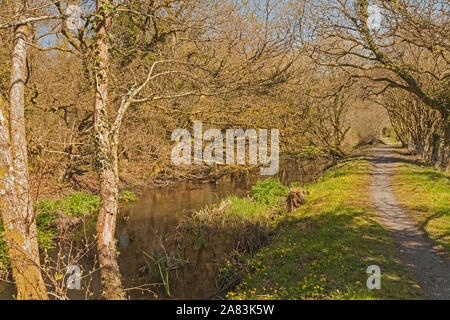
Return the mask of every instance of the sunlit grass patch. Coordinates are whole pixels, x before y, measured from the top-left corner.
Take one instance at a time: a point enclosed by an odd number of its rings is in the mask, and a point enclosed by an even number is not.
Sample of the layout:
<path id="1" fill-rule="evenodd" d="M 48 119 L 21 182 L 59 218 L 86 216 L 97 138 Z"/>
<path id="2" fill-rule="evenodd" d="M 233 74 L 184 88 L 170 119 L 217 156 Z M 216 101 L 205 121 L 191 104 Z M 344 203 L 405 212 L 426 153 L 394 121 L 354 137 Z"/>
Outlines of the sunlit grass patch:
<path id="1" fill-rule="evenodd" d="M 401 145 L 402 145 L 400 141 L 399 141 L 394 137 L 390 137 L 386 136 L 382 138 L 383 141 L 391 144 L 392 146 L 397 147 L 401 147 Z"/>
<path id="2" fill-rule="evenodd" d="M 219 203 L 215 205 L 205 207 L 189 216 L 178 226 L 179 238 L 185 241 L 190 238 L 196 237 L 201 246 L 206 245 L 205 237 L 209 240 L 206 242 L 212 246 L 215 241 L 214 236 L 220 238 L 224 238 L 223 241 L 231 242 L 240 241 L 240 245 L 248 249 L 256 248 L 247 241 L 254 240 L 255 236 L 262 238 L 256 244 L 261 244 L 267 237 L 282 209 L 280 205 L 284 201 L 288 188 L 275 179 L 269 179 L 257 182 L 253 187 L 248 197 L 242 197 L 230 196 L 224 199 Z M 213 234 L 213 238 L 209 237 Z"/>
<path id="3" fill-rule="evenodd" d="M 285 214 L 274 228 L 275 235 L 272 242 L 254 254 L 245 256 L 238 267 L 246 271 L 239 284 L 226 295 L 228 299 L 395 299 L 423 297 L 411 274 L 399 260 L 396 249 L 390 238 L 389 232 L 378 223 L 374 212 L 370 207 L 368 188 L 370 184 L 369 163 L 362 158 L 346 160 L 328 171 L 319 182 L 303 186 L 311 192 L 306 204 L 291 214 Z M 367 275 L 366 270 L 369 265 L 378 265 L 381 269 L 381 290 L 369 290 L 366 285 Z M 227 272 L 227 268 L 223 268 L 221 272 Z"/>
<path id="4" fill-rule="evenodd" d="M 181 222 L 177 229 L 178 233 L 177 242 L 184 247 L 195 248 L 199 250 L 206 248 L 214 250 L 215 248 L 230 247 L 227 249 L 235 249 L 239 252 L 244 253 L 258 248 L 266 242 L 277 214 L 273 208 L 260 202 L 254 201 L 250 198 L 242 198 L 231 196 L 224 199 L 219 203 L 215 205 L 207 207 L 193 213 L 192 215 Z"/>
<path id="5" fill-rule="evenodd" d="M 275 207 L 279 204 L 279 198 L 287 195 L 289 188 L 285 186 L 278 180 L 273 178 L 266 179 L 268 180 L 259 181 L 254 185 L 252 187 L 250 192 L 252 199 L 256 202 L 264 204 Z"/>
<path id="6" fill-rule="evenodd" d="M 100 204 L 100 200 L 99 196 L 88 193 L 76 192 L 72 194 L 65 197 L 54 200 L 48 199 L 41 200 L 38 205 L 38 210 L 39 214 L 53 214 L 58 211 L 62 214 L 68 216 L 79 216 L 88 215 L 97 211 Z"/>
<path id="7" fill-rule="evenodd" d="M 433 169 L 410 164 L 401 164 L 392 179 L 394 191 L 398 200 L 408 211 L 419 224 L 420 229 L 433 241 L 450 254 L 450 175 Z"/>

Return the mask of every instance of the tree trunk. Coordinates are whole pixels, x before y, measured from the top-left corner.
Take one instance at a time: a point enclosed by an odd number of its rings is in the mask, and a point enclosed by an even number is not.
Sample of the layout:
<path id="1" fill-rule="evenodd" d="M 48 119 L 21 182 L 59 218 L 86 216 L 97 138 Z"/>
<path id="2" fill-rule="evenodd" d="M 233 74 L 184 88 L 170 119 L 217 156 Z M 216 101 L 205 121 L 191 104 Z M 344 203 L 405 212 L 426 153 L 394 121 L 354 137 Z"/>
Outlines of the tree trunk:
<path id="1" fill-rule="evenodd" d="M 9 131 L 5 117 L 5 111 L 2 106 L 0 118 L 0 192 L 4 195 L 0 204 L 13 277 L 16 284 L 18 299 L 48 299 L 40 268 L 39 254 L 36 223 L 32 208 L 32 204 L 29 194 L 27 148 L 25 133 L 24 96 L 26 73 L 26 41 L 27 33 L 26 26 L 22 25 L 15 28 L 12 58 L 9 121 Z"/>
<path id="2" fill-rule="evenodd" d="M 444 171 L 448 171 L 449 167 L 450 157 L 450 126 L 447 120 L 448 116 L 444 119 L 442 138 L 441 141 L 439 160 L 439 167 Z"/>
<path id="3" fill-rule="evenodd" d="M 100 186 L 100 207 L 97 226 L 98 236 L 98 248 L 101 279 L 102 277 L 103 295 L 106 299 L 124 299 L 125 295 L 121 285 L 120 273 L 117 258 L 114 235 L 115 230 L 116 218 L 118 210 L 118 182 L 117 139 L 111 136 L 111 129 L 109 123 L 107 108 L 108 80 L 108 51 L 109 43 L 107 31 L 110 23 L 110 19 L 104 9 L 106 5 L 110 2 L 106 0 L 97 0 L 97 12 L 103 17 L 98 23 L 96 32 L 95 47 L 96 56 L 95 59 L 95 92 L 94 115 L 94 129 L 96 152 L 96 168 L 99 176 Z"/>

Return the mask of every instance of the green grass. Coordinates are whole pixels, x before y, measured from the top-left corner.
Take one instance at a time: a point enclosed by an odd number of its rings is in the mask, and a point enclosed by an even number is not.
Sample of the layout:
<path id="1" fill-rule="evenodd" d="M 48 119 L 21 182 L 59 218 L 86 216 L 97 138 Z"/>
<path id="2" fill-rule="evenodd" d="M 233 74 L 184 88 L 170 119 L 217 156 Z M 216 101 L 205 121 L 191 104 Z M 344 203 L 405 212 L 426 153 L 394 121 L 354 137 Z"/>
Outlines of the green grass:
<path id="1" fill-rule="evenodd" d="M 4 239 L 4 229 L 2 221 L 0 219 L 0 279 L 5 272 L 5 275 L 7 270 L 6 269 L 8 265 L 9 267 L 9 261 L 7 253 L 7 247 L 6 242 L 1 239 Z"/>
<path id="2" fill-rule="evenodd" d="M 72 216 L 83 217 L 88 217 L 87 225 L 89 226 L 93 225 L 93 230 L 95 230 L 95 224 L 89 223 L 89 217 L 96 217 L 95 213 L 97 212 L 100 205 L 99 196 L 87 193 L 76 192 L 72 194 L 56 200 L 46 199 L 41 200 L 37 205 L 37 211 L 36 222 L 38 230 L 38 244 L 41 249 L 49 249 L 55 246 L 53 238 L 58 234 L 58 230 L 52 224 L 58 215 L 58 210 L 62 215 L 70 217 Z M 0 218 L 0 269 L 9 267 L 9 262 L 6 244 L 4 240 L 4 232 L 2 222 Z"/>
<path id="3" fill-rule="evenodd" d="M 58 212 L 64 216 L 71 217 L 87 218 L 84 225 L 87 230 L 80 230 L 74 233 L 74 239 L 78 240 L 83 236 L 85 232 L 90 233 L 95 232 L 96 226 L 96 217 L 100 204 L 100 197 L 91 193 L 75 192 L 67 196 L 56 199 L 45 199 L 38 201 L 37 208 L 38 213 L 36 217 L 36 222 L 38 230 L 38 241 L 40 249 L 48 249 L 54 247 L 54 243 L 52 239 L 58 234 L 58 230 L 51 224 L 58 216 Z M 0 267 L 8 265 L 7 250 L 6 243 L 4 242 L 3 225 L 0 218 Z M 138 197 L 131 191 L 125 190 L 120 194 L 119 199 L 121 203 L 127 203 L 137 201 Z"/>
<path id="4" fill-rule="evenodd" d="M 88 193 L 76 192 L 72 194 L 63 198 L 58 199 L 54 200 L 47 199 L 39 201 L 38 208 L 39 214 L 55 214 L 59 210 L 63 215 L 70 216 L 75 216 L 82 217 L 85 215 L 89 215 L 97 211 L 99 207 L 100 201 L 99 196 Z"/>
<path id="5" fill-rule="evenodd" d="M 250 193 L 252 197 L 246 197 L 242 198 L 234 196 L 227 197 L 218 204 L 201 209 L 183 221 L 180 226 L 180 230 L 184 233 L 191 233 L 194 229 L 194 234 L 201 235 L 200 230 L 211 230 L 222 229 L 222 231 L 231 231 L 234 233 L 242 231 L 241 229 L 245 229 L 247 225 L 258 225 L 264 227 L 268 227 L 273 224 L 280 211 L 279 203 L 282 202 L 288 191 L 287 187 L 283 185 L 277 180 L 272 178 L 262 181 L 258 181 L 252 188 Z"/>
<path id="6" fill-rule="evenodd" d="M 132 202 L 136 202 L 138 199 L 137 195 L 132 191 L 126 190 L 125 190 L 120 194 L 119 199 L 120 201 L 124 203 Z"/>
<path id="7" fill-rule="evenodd" d="M 397 251 L 390 237 L 389 232 L 378 223 L 374 212 L 370 207 L 368 188 L 370 184 L 369 165 L 363 158 L 346 160 L 326 173 L 320 181 L 303 187 L 311 192 L 306 204 L 290 214 L 285 213 L 272 224 L 274 235 L 270 243 L 255 253 L 240 257 L 239 262 L 226 261 L 220 271 L 222 276 L 231 277 L 236 274 L 243 274 L 240 283 L 226 294 L 227 299 L 390 299 L 423 298 L 422 293 L 409 270 L 400 262 Z M 381 290 L 369 290 L 366 286 L 367 275 L 366 270 L 369 265 L 378 265 L 381 269 Z"/>
<path id="8" fill-rule="evenodd" d="M 59 231 L 54 227 L 52 227 L 52 223 L 58 216 L 58 212 L 67 217 L 76 217 L 85 219 L 85 226 L 89 227 L 88 232 L 93 232 L 95 229 L 95 223 L 91 223 L 96 220 L 96 214 L 98 211 L 100 204 L 100 200 L 99 196 L 90 193 L 76 192 L 57 200 L 44 199 L 38 202 L 38 214 L 36 218 L 36 222 L 38 227 L 38 240 L 40 248 L 49 248 L 55 246 L 52 239 Z M 75 239 L 80 238 L 75 231 Z M 78 233 L 84 234 L 84 230 L 82 230 Z"/>
<path id="9" fill-rule="evenodd" d="M 383 141 L 391 144 L 392 146 L 397 147 L 401 147 L 401 142 L 396 139 L 394 135 L 389 135 L 391 136 L 386 136 L 382 137 L 382 139 Z"/>
<path id="10" fill-rule="evenodd" d="M 277 212 L 270 206 L 260 202 L 254 201 L 250 198 L 241 198 L 233 196 L 229 196 L 216 205 L 210 207 L 206 207 L 194 213 L 193 215 L 181 222 L 177 229 L 178 233 L 178 245 L 186 248 L 200 250 L 207 248 L 212 251 L 221 250 L 226 247 L 230 249 L 235 249 L 241 253 L 251 251 L 258 248 L 267 241 L 271 226 L 276 218 Z"/>
<path id="11" fill-rule="evenodd" d="M 266 179 L 268 180 L 259 181 L 254 185 L 252 187 L 250 192 L 252 199 L 256 202 L 260 203 L 274 207 L 278 205 L 280 197 L 282 197 L 286 195 L 289 189 L 289 188 L 285 186 L 278 180 L 273 178 Z"/>
<path id="12" fill-rule="evenodd" d="M 420 229 L 434 242 L 442 248 L 450 255 L 450 177 L 448 174 L 429 168 L 410 164 L 402 163 L 392 178 L 394 191 L 398 200 L 408 211 L 419 224 Z"/>
<path id="13" fill-rule="evenodd" d="M 195 225 L 206 228 L 226 226 L 231 227 L 235 226 L 236 227 L 247 222 L 262 222 L 266 221 L 270 213 L 269 208 L 263 204 L 255 202 L 248 198 L 241 198 L 233 196 L 229 196 L 221 201 L 219 204 L 210 207 L 206 207 L 195 213 L 184 222 L 182 223 L 191 226 Z"/>

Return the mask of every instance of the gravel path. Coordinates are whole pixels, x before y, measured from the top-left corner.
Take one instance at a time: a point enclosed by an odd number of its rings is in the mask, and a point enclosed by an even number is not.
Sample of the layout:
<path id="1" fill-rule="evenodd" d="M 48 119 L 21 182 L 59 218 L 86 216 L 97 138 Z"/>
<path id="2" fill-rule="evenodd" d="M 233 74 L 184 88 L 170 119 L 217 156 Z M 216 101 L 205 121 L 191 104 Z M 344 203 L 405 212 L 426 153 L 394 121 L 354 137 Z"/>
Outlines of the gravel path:
<path id="1" fill-rule="evenodd" d="M 373 148 L 372 155 L 372 180 L 370 189 L 373 203 L 376 210 L 380 218 L 380 222 L 392 232 L 393 239 L 401 254 L 402 261 L 413 270 L 419 284 L 430 299 L 450 299 L 450 263 L 424 236 L 417 227 L 417 225 L 409 215 L 403 210 L 393 194 L 391 183 L 391 177 L 397 163 L 405 160 L 395 155 L 388 145 Z"/>

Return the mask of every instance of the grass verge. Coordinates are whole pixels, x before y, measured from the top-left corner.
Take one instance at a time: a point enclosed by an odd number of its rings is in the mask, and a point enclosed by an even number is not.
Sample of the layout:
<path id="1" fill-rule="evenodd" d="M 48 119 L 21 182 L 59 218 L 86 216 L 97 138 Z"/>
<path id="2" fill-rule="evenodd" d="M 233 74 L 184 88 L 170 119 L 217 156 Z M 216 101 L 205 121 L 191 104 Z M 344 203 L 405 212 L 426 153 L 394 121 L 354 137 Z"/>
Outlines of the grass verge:
<path id="1" fill-rule="evenodd" d="M 375 212 L 371 209 L 368 189 L 370 184 L 369 163 L 363 158 L 354 157 L 340 163 L 332 169 L 326 172 L 320 181 L 303 187 L 311 192 L 306 204 L 290 214 L 284 212 L 270 225 L 273 236 L 271 242 L 253 254 L 246 254 L 233 261 L 227 260 L 220 270 L 221 277 L 231 278 L 237 274 L 241 275 L 239 284 L 225 295 L 229 299 L 406 299 L 423 298 L 423 294 L 409 270 L 400 262 L 398 254 L 387 230 L 377 222 Z M 381 269 L 381 290 L 369 290 L 366 286 L 367 275 L 366 270 L 369 265 L 378 265 Z"/>
<path id="2" fill-rule="evenodd" d="M 419 228 L 435 243 L 448 254 L 450 255 L 450 175 L 430 168 L 407 163 L 401 163 L 392 178 L 394 192 L 398 200 L 403 206 L 419 224 Z"/>

